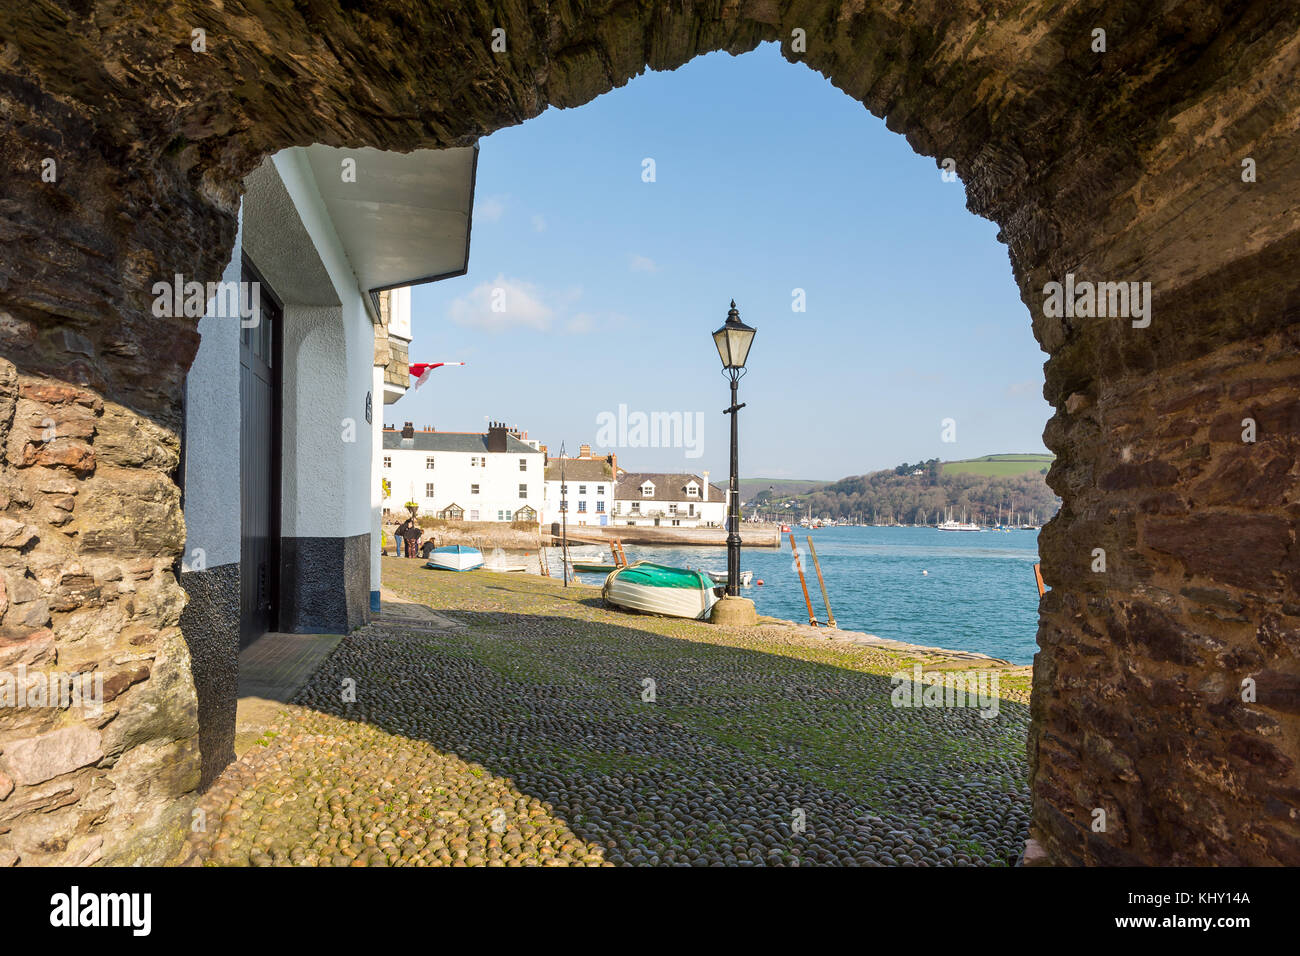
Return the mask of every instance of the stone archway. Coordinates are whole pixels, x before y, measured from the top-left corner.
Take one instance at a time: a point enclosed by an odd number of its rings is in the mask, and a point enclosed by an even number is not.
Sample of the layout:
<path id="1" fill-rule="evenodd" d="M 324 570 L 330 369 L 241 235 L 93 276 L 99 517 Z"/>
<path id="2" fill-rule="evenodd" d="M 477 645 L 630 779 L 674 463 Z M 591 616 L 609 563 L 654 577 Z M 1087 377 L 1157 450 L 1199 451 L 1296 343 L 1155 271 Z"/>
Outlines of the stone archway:
<path id="1" fill-rule="evenodd" d="M 1226 5 L 1191 0 L 1151 19 L 1118 2 L 989 12 L 989 4 L 744 0 L 428 9 L 395 3 L 331 6 L 173 4 L 141 11 L 88 0 L 0 12 L 0 167 L 7 187 L 0 203 L 0 443 L 0 567 L 5 573 L 0 661 L 99 663 L 118 697 L 170 701 L 125 734 L 0 718 L 0 757 L 49 824 L 105 806 L 98 822 L 49 857 L 69 862 L 132 858 L 131 837 L 173 829 L 198 776 L 192 698 L 183 692 L 189 665 L 176 627 L 183 599 L 173 571 L 183 540 L 174 471 L 182 378 L 198 347 L 193 320 L 155 318 L 148 309 L 152 282 L 175 273 L 218 279 L 235 235 L 240 182 L 270 152 L 311 142 L 401 150 L 463 144 L 553 106 L 575 107 L 649 69 L 672 69 L 704 51 L 744 52 L 769 39 L 885 119 L 920 153 L 954 162 L 973 211 L 998 222 L 1047 364 L 1045 394 L 1056 410 L 1045 437 L 1059 458 L 1048 479 L 1064 503 L 1040 543 L 1050 593 L 1042 605 L 1031 746 L 1035 835 L 1057 862 L 1300 863 L 1300 608 L 1294 528 L 1300 361 L 1296 356 L 1300 185 L 1300 11 L 1261 1 Z M 1151 282 L 1151 323 L 1045 314 L 1043 287 L 1068 275 L 1090 282 Z M 1244 419 L 1256 422 L 1255 442 L 1242 441 Z M 1106 810 L 1106 830 L 1092 830 L 1095 809 Z M 17 812 L 0 801 L 0 825 Z M 1257 700 L 1241 701 L 1249 677 Z"/>

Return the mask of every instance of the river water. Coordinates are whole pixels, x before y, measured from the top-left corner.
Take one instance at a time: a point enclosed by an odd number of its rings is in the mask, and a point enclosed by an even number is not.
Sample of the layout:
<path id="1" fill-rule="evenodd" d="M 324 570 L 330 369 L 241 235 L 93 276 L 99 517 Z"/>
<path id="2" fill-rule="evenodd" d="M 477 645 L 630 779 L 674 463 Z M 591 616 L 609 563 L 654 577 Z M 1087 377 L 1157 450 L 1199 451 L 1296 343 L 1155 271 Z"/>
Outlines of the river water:
<path id="1" fill-rule="evenodd" d="M 1036 649 L 1038 594 L 1032 565 L 1038 560 L 1036 531 L 941 532 L 931 528 L 893 527 L 837 527 L 813 530 L 794 529 L 816 616 L 825 622 L 825 610 L 805 538 L 812 536 L 839 627 L 912 643 L 980 652 L 1018 664 L 1030 664 Z M 743 549 L 741 567 L 765 582 L 742 591 L 756 602 L 758 613 L 806 623 L 808 615 L 786 534 L 782 549 Z M 726 554 L 722 548 L 671 548 L 626 545 L 629 559 L 726 572 Z M 583 573 L 581 580 L 599 585 L 604 575 Z"/>

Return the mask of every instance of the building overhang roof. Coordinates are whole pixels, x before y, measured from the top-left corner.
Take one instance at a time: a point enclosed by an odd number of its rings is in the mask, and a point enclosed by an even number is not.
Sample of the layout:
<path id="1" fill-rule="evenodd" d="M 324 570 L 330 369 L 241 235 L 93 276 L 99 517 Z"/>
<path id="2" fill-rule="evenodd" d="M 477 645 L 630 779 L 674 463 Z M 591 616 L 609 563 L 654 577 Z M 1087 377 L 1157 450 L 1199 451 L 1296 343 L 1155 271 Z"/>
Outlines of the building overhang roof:
<path id="1" fill-rule="evenodd" d="M 383 290 L 424 283 L 466 274 L 468 263 L 478 146 L 396 153 L 369 148 L 344 149 L 317 144 L 305 149 L 317 188 L 374 318 L 378 322 L 378 293 Z M 355 161 L 346 177 L 344 163 L 346 159 Z"/>

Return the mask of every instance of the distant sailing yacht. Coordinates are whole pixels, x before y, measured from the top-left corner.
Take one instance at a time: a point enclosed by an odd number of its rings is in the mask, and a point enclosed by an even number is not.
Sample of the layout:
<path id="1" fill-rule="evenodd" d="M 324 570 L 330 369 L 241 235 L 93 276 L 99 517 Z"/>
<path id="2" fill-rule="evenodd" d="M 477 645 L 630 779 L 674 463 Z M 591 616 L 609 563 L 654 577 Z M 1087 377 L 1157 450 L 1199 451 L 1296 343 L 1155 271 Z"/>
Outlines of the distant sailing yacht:
<path id="1" fill-rule="evenodd" d="M 968 521 L 958 522 L 950 517 L 935 527 L 940 531 L 972 531 L 976 532 L 982 530 L 978 525 Z"/>

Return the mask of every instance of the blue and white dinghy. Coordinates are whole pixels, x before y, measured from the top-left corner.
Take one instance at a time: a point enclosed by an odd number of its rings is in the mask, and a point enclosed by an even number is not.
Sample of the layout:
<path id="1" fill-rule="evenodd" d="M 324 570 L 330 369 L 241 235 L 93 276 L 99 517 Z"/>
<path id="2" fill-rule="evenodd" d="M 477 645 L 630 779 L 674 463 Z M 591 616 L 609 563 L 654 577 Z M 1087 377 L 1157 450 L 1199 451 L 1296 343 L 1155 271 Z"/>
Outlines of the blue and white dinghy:
<path id="1" fill-rule="evenodd" d="M 429 554 L 429 559 L 426 568 L 456 571 L 469 571 L 483 566 L 484 560 L 480 551 L 476 548 L 460 545 L 451 545 L 433 549 Z"/>

